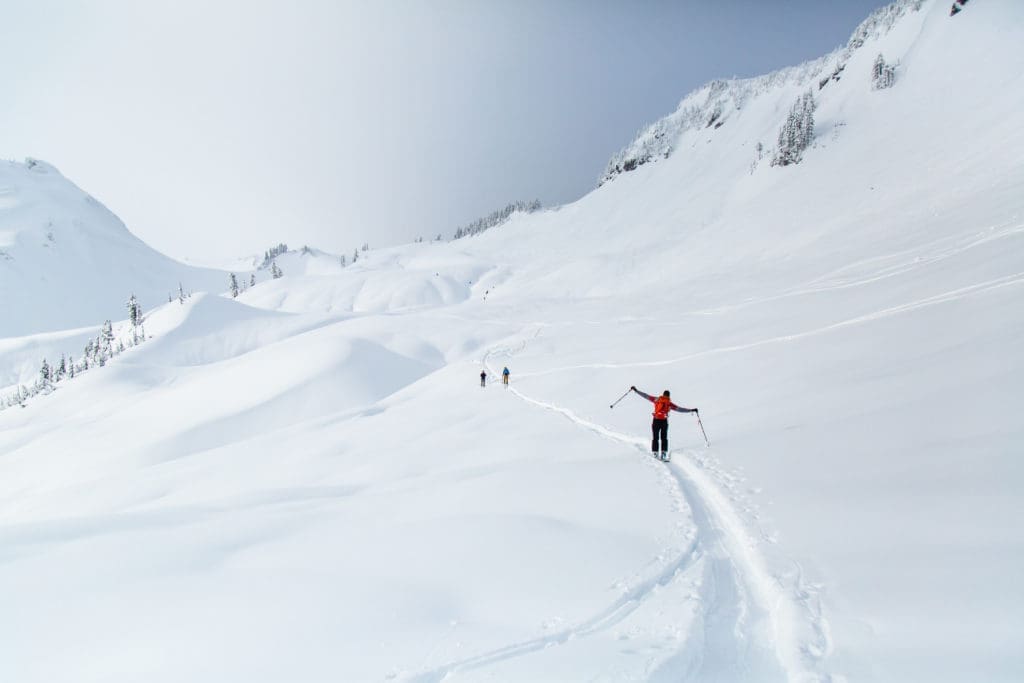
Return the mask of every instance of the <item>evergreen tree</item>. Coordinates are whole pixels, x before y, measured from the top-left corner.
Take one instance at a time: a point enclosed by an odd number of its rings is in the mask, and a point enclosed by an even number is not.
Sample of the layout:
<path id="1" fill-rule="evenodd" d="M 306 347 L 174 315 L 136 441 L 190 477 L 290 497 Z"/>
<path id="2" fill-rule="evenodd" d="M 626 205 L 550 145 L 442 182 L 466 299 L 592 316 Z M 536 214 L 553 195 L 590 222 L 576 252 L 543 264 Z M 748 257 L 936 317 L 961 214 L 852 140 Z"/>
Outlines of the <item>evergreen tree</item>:
<path id="1" fill-rule="evenodd" d="M 354 264 L 358 261 L 359 257 L 359 253 L 358 249 L 355 249 L 353 254 L 352 263 Z"/>
<path id="2" fill-rule="evenodd" d="M 183 305 L 185 298 L 185 294 L 181 283 L 179 281 L 179 286 L 178 297 L 179 303 Z"/>
<path id="3" fill-rule="evenodd" d="M 275 260 L 271 265 L 271 272 L 273 279 L 278 279 L 283 276 L 283 272 L 276 264 Z"/>
<path id="4" fill-rule="evenodd" d="M 139 328 L 143 323 L 141 307 L 136 297 L 132 294 L 127 304 L 129 313 L 129 318 L 132 328 L 132 343 L 137 344 L 139 340 Z"/>
<path id="5" fill-rule="evenodd" d="M 239 291 L 239 286 L 235 273 L 230 273 L 229 283 L 229 287 L 231 294 L 233 298 L 237 298 Z"/>
<path id="6" fill-rule="evenodd" d="M 341 254 L 339 258 L 340 264 L 342 268 L 346 267 L 347 263 L 346 262 L 346 258 L 344 254 Z"/>
<path id="7" fill-rule="evenodd" d="M 786 118 L 778 138 L 778 147 L 771 163 L 772 166 L 784 166 L 801 162 L 803 152 L 812 144 L 814 136 L 814 112 L 817 106 L 812 93 L 808 92 L 797 99 Z"/>
<path id="8" fill-rule="evenodd" d="M 250 287 L 254 287 L 256 283 L 255 276 L 253 272 L 250 277 Z"/>
<path id="9" fill-rule="evenodd" d="M 39 374 L 36 385 L 37 391 L 44 391 L 50 387 L 53 378 L 52 375 L 52 370 L 44 357 L 41 365 Z"/>
<path id="10" fill-rule="evenodd" d="M 102 326 L 100 336 L 102 344 L 101 349 L 105 352 L 108 357 L 113 355 L 113 347 L 114 335 L 112 331 L 112 325 L 110 320 L 106 320 Z"/>
<path id="11" fill-rule="evenodd" d="M 877 82 L 884 71 L 885 65 L 885 61 L 883 56 L 880 52 L 872 66 L 872 78 L 873 82 Z"/>
<path id="12" fill-rule="evenodd" d="M 130 324 L 134 327 L 138 326 L 140 322 L 140 313 L 141 309 L 135 296 L 133 293 L 127 303 Z"/>
<path id="13" fill-rule="evenodd" d="M 886 63 L 881 52 L 877 57 L 872 68 L 872 89 L 879 90 L 892 87 L 895 81 L 895 66 Z"/>

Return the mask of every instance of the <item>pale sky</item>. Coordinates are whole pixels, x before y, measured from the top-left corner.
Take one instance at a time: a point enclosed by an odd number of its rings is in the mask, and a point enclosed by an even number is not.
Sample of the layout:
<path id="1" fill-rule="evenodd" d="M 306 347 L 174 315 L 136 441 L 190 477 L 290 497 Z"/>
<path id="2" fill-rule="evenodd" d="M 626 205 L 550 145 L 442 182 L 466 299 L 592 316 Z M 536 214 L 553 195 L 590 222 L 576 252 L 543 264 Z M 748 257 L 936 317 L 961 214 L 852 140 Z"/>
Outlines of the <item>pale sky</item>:
<path id="1" fill-rule="evenodd" d="M 821 56 L 840 45 L 881 0 L 716 0 L 661 2 L 654 0 L 385 1 L 273 0 L 0 0 L 0 158 L 43 158 L 119 215 L 136 235 L 172 257 L 210 264 L 263 251 L 278 241 L 346 253 L 365 242 L 376 248 L 444 234 L 513 200 L 539 198 L 546 206 L 573 201 L 593 188 L 608 158 L 647 124 L 673 111 L 682 97 L 711 79 L 754 76 Z"/>

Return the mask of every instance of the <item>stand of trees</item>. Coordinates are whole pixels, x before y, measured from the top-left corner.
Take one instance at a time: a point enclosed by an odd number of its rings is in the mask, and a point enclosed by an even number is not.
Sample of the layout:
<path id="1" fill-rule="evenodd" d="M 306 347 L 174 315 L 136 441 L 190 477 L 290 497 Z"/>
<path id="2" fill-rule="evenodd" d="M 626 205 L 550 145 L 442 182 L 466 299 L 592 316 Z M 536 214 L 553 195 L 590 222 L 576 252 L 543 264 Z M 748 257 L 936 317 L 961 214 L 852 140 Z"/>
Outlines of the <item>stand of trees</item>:
<path id="1" fill-rule="evenodd" d="M 71 355 L 62 354 L 58 364 L 52 366 L 47 359 L 43 358 L 35 382 L 30 385 L 21 384 L 12 392 L 0 398 L 0 410 L 17 405 L 24 406 L 25 401 L 38 395 L 51 393 L 59 383 L 71 380 L 82 373 L 96 367 L 104 367 L 108 361 L 128 349 L 142 343 L 146 338 L 142 308 L 134 294 L 127 300 L 128 318 L 126 328 L 122 330 L 120 335 L 116 335 L 111 320 L 104 321 L 96 337 L 88 340 L 78 361 Z M 179 285 L 179 291 L 185 296 Z"/>
<path id="2" fill-rule="evenodd" d="M 456 230 L 453 239 L 457 239 L 478 234 L 504 223 L 516 212 L 532 213 L 540 210 L 542 206 L 540 200 L 534 200 L 530 202 L 520 201 L 513 202 L 493 212 L 487 216 L 476 220 Z"/>
<path id="3" fill-rule="evenodd" d="M 771 166 L 783 166 L 799 163 L 802 159 L 803 152 L 810 146 L 814 138 L 814 112 L 817 105 L 812 92 L 807 92 L 797 99 L 790 111 L 778 137 L 778 147 L 771 162 Z"/>
<path id="4" fill-rule="evenodd" d="M 879 90 L 889 88 L 893 86 L 895 82 L 895 65 L 887 64 L 881 52 L 877 57 L 873 65 L 872 72 L 872 89 Z"/>

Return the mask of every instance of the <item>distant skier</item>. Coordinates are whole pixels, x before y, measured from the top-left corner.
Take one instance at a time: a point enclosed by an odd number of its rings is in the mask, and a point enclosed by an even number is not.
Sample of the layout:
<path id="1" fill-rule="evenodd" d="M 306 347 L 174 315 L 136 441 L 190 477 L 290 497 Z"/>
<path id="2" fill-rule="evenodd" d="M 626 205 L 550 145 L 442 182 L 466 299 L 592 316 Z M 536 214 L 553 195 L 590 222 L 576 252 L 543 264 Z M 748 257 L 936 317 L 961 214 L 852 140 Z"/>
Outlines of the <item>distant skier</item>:
<path id="1" fill-rule="evenodd" d="M 485 387 L 486 385 L 486 379 L 487 375 L 485 370 L 482 370 L 480 374 L 480 383 L 481 387 Z"/>
<path id="2" fill-rule="evenodd" d="M 699 413 L 697 408 L 687 408 L 678 406 L 671 401 L 669 391 L 665 390 L 661 397 L 655 397 L 637 389 L 635 386 L 631 386 L 631 390 L 654 404 L 652 427 L 652 453 L 657 455 L 659 451 L 659 439 L 660 441 L 660 456 L 662 460 L 668 460 L 668 441 L 667 437 L 668 425 L 668 414 L 670 410 L 683 413 Z"/>
<path id="3" fill-rule="evenodd" d="M 509 383 L 510 372 L 506 365 L 502 372 L 502 380 L 503 384 L 507 386 Z"/>

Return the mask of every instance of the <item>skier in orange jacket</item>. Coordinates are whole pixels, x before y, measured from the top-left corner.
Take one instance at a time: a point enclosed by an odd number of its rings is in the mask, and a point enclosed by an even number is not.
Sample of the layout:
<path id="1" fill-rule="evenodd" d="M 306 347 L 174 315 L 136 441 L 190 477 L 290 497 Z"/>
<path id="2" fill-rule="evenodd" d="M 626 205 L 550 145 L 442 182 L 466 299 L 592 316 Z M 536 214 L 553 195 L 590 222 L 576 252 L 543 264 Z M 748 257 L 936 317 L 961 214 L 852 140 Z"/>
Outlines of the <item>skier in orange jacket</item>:
<path id="1" fill-rule="evenodd" d="M 637 389 L 635 386 L 631 386 L 631 390 L 654 404 L 652 427 L 652 451 L 656 456 L 659 451 L 659 439 L 660 441 L 660 456 L 662 460 L 668 460 L 668 441 L 667 437 L 668 425 L 668 414 L 670 410 L 683 413 L 699 413 L 697 408 L 687 408 L 678 406 L 671 401 L 669 391 L 665 390 L 661 397 L 655 397 Z"/>

